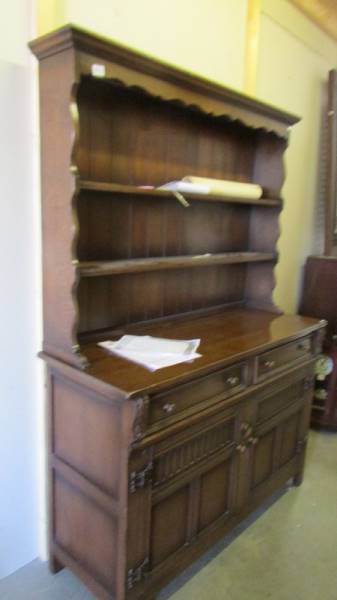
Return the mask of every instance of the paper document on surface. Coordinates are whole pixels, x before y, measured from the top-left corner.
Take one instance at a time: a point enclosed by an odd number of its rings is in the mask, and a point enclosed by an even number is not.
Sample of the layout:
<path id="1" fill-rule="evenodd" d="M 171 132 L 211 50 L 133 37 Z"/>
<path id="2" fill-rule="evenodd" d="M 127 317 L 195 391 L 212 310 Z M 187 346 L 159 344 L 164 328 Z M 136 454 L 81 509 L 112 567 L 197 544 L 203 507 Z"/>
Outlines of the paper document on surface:
<path id="1" fill-rule="evenodd" d="M 182 354 L 194 352 L 196 351 L 200 343 L 200 339 L 186 340 L 174 340 L 163 338 L 159 338 L 146 335 L 145 336 L 125 335 L 116 342 L 112 342 L 115 349 L 142 352 L 150 352 L 173 353 Z"/>
<path id="2" fill-rule="evenodd" d="M 184 362 L 189 362 L 201 356 L 196 351 L 200 343 L 200 339 L 188 340 L 173 340 L 148 336 L 138 336 L 126 335 L 117 341 L 105 341 L 98 344 L 107 350 L 121 357 L 141 365 L 152 371 Z"/>

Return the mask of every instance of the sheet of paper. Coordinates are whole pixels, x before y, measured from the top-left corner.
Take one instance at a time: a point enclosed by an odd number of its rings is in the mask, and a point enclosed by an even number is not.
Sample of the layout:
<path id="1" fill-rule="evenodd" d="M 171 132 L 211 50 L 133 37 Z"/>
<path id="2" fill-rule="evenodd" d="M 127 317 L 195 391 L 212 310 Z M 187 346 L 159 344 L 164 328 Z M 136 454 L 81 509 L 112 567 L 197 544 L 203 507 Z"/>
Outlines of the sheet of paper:
<path id="1" fill-rule="evenodd" d="M 189 355 L 169 354 L 163 354 L 159 355 L 154 353 L 142 353 L 122 351 L 111 349 L 111 352 L 125 359 L 138 364 L 146 368 L 151 371 L 155 371 L 162 368 L 185 362 L 189 362 L 201 356 L 199 353 L 193 353 Z"/>
<path id="2" fill-rule="evenodd" d="M 200 343 L 200 339 L 188 340 L 172 340 L 161 338 L 155 338 L 151 336 L 138 336 L 126 335 L 117 341 L 108 341 L 100 342 L 98 345 L 115 354 L 125 359 L 136 363 L 152 371 L 156 370 L 184 362 L 189 362 L 201 356 L 196 351 Z"/>
<path id="3" fill-rule="evenodd" d="M 112 342 L 116 350 L 125 350 L 139 352 L 167 353 L 172 354 L 188 354 L 196 351 L 200 343 L 200 339 L 186 340 L 174 340 L 149 336 L 144 336 L 124 335 L 121 339 L 116 342 Z"/>

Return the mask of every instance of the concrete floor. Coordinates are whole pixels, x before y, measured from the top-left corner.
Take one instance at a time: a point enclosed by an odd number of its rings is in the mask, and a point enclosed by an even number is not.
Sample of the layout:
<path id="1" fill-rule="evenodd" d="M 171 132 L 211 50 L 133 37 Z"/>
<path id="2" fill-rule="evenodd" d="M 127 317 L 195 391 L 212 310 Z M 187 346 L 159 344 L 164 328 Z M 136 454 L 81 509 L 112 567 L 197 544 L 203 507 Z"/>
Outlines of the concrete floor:
<path id="1" fill-rule="evenodd" d="M 310 437 L 305 478 L 301 488 L 290 488 L 264 510 L 254 514 L 229 537 L 161 592 L 158 600 L 266 600 L 337 600 L 337 434 L 311 432 Z M 55 576 L 49 574 L 46 564 L 36 560 L 0 582 L 0 600 L 95 600 L 92 596 L 70 572 L 64 570 Z"/>

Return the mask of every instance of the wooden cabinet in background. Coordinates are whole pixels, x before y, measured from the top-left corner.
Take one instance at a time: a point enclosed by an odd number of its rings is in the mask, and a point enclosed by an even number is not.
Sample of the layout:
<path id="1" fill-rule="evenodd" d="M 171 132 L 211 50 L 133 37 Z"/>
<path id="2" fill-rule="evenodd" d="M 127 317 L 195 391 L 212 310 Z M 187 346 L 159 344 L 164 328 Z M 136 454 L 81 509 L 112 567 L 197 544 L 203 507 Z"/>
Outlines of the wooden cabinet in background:
<path id="1" fill-rule="evenodd" d="M 312 407 L 311 421 L 312 427 L 321 427 L 337 431 L 337 425 L 337 256 L 309 256 L 305 266 L 304 280 L 300 310 L 301 314 L 327 320 L 327 328 L 323 346 L 324 353 L 330 363 L 325 370 L 328 374 L 323 373 L 323 382 L 317 378 L 314 400 Z"/>
<path id="2" fill-rule="evenodd" d="M 77 573 L 99 599 L 149 600 L 157 591 L 289 479 L 301 483 L 313 381 L 313 366 L 324 322 L 304 317 L 281 315 L 272 300 L 283 173 L 282 156 L 287 144 L 288 128 L 298 120 L 291 115 L 155 61 L 73 27 L 66 27 L 30 44 L 40 63 L 41 144 L 43 209 L 44 342 L 42 355 L 48 364 L 50 420 L 50 549 L 52 570 L 67 566 Z M 127 332 L 179 339 L 201 338 L 200 359 L 153 372 L 109 354 L 96 343 Z M 171 192 L 141 187 L 155 186 L 190 175 L 257 183 L 264 189 L 259 200 L 186 194 L 183 205 Z"/>

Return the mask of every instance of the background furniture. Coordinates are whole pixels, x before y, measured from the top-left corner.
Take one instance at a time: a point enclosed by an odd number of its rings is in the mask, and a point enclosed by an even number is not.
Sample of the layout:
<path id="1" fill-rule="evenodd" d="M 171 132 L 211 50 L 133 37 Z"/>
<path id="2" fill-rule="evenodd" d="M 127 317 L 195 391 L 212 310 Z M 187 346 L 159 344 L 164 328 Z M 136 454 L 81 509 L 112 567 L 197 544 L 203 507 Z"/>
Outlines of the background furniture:
<path id="1" fill-rule="evenodd" d="M 30 44 L 40 63 L 40 80 L 44 271 L 44 357 L 48 364 L 50 416 L 51 568 L 56 570 L 66 565 L 79 575 L 100 599 L 149 599 L 166 583 L 287 480 L 301 483 L 312 392 L 314 359 L 319 349 L 323 322 L 298 316 L 282 316 L 272 301 L 283 171 L 282 155 L 286 147 L 288 128 L 298 119 L 283 112 L 120 47 L 75 28 L 64 28 Z M 96 341 L 117 337 L 128 331 L 181 339 L 201 338 L 201 359 L 152 373 L 98 348 Z M 183 207 L 169 191 L 146 190 L 139 186 L 159 184 L 191 175 L 258 183 L 265 189 L 261 200 L 185 195 L 190 207 Z"/>
<path id="2" fill-rule="evenodd" d="M 316 394 L 312 408 L 311 425 L 337 430 L 337 347 L 336 343 L 337 335 L 337 257 L 329 256 L 312 256 L 307 259 L 300 312 L 302 314 L 326 319 L 328 324 L 323 346 L 324 352 L 332 360 L 333 370 L 322 384 L 325 394 Z M 319 390 L 322 385 L 317 381 Z"/>
<path id="3" fill-rule="evenodd" d="M 326 181 L 325 189 L 326 193 L 325 212 L 325 231 L 324 254 L 328 256 L 332 255 L 336 255 L 337 245 L 337 70 L 333 69 L 329 71 L 328 86 L 328 92 L 327 115 L 326 119 L 327 123 L 326 173 Z"/>
<path id="4" fill-rule="evenodd" d="M 336 343 L 337 329 L 337 259 L 336 255 L 337 243 L 337 225 L 336 221 L 337 209 L 337 71 L 332 69 L 329 73 L 328 88 L 328 98 L 326 119 L 327 129 L 326 150 L 323 154 L 323 158 L 326 162 L 325 177 L 325 223 L 324 256 L 310 256 L 307 260 L 305 270 L 300 312 L 302 314 L 326 319 L 328 323 L 327 332 L 324 342 L 324 352 L 332 360 L 333 370 L 322 384 L 317 380 L 317 390 L 323 389 L 323 393 L 315 393 L 311 421 L 311 425 L 337 430 L 337 347 Z"/>

